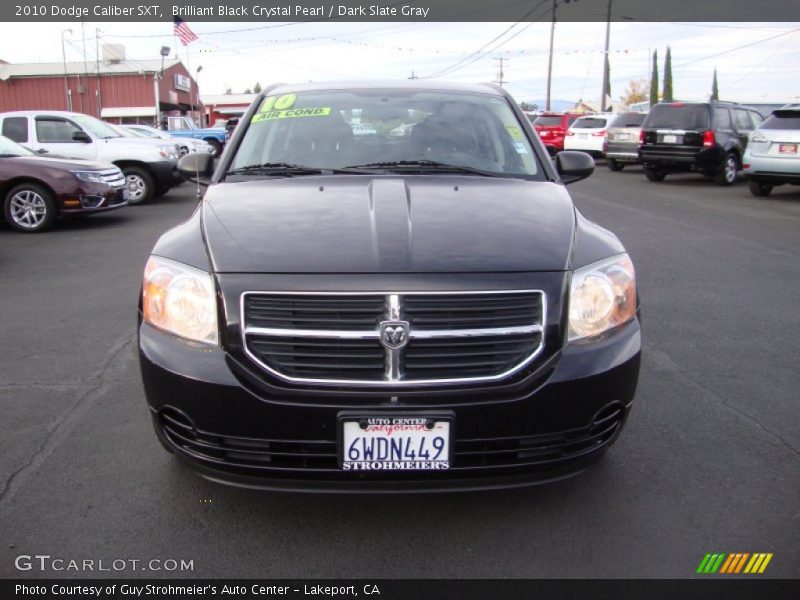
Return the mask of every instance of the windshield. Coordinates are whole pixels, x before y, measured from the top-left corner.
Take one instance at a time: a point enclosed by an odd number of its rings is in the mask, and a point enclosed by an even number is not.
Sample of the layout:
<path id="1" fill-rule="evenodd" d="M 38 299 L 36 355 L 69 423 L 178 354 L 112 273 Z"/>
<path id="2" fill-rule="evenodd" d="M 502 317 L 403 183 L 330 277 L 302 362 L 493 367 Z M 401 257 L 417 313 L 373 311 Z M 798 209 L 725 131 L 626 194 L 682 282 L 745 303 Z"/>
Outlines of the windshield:
<path id="1" fill-rule="evenodd" d="M 106 123 L 95 118 L 85 115 L 72 115 L 70 118 L 93 137 L 104 139 L 122 137 L 122 136 Z"/>
<path id="2" fill-rule="evenodd" d="M 562 122 L 562 116 L 540 116 L 534 121 L 534 125 L 541 126 L 551 127 L 552 126 L 561 126 Z"/>
<path id="3" fill-rule="evenodd" d="M 36 154 L 3 136 L 0 136 L 0 157 L 21 156 L 29 156 Z"/>
<path id="4" fill-rule="evenodd" d="M 266 97 L 251 120 L 229 170 L 243 169 L 260 165 L 288 165 L 313 169 L 336 169 L 364 167 L 389 171 L 441 172 L 447 166 L 464 167 L 492 175 L 543 178 L 532 148 L 508 102 L 502 97 L 481 94 L 373 89 L 365 90 L 312 92 Z"/>
<path id="5" fill-rule="evenodd" d="M 680 129 L 691 130 L 703 130 L 709 128 L 709 111 L 707 105 L 661 104 L 656 104 L 651 109 L 645 121 L 645 127 L 652 128 Z"/>
<path id="6" fill-rule="evenodd" d="M 571 129 L 577 129 L 602 128 L 606 126 L 607 120 L 606 118 L 587 117 L 578 119 L 574 122 Z"/>
<path id="7" fill-rule="evenodd" d="M 612 122 L 611 127 L 623 128 L 630 127 L 640 127 L 642 124 L 646 115 L 641 113 L 625 113 L 620 115 Z"/>

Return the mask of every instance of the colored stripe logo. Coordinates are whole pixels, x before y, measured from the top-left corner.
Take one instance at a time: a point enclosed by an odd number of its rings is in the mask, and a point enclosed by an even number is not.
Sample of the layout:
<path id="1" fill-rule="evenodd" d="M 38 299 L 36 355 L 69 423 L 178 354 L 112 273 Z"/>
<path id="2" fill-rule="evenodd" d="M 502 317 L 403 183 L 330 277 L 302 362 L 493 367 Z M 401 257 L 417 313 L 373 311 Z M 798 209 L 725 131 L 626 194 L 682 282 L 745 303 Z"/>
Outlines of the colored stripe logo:
<path id="1" fill-rule="evenodd" d="M 697 574 L 759 574 L 764 573 L 767 566 L 773 557 L 773 553 L 707 553 L 696 570 Z"/>

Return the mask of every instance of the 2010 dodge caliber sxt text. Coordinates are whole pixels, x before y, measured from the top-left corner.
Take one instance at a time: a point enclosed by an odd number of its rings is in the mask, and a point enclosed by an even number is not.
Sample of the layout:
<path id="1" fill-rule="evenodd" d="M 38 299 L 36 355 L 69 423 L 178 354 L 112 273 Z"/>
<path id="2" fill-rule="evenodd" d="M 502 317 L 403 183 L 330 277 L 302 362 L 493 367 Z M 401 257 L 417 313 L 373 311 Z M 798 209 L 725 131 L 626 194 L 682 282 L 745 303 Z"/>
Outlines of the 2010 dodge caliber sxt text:
<path id="1" fill-rule="evenodd" d="M 595 164 L 587 154 L 562 151 L 553 162 L 513 99 L 497 86 L 414 82 L 278 85 L 260 94 L 239 125 L 215 170 L 209 155 L 193 154 L 180 159 L 181 172 L 211 184 L 192 218 L 160 237 L 146 266 L 140 305 L 139 351 L 142 376 L 157 436 L 164 446 L 208 479 L 240 486 L 301 491 L 348 492 L 402 492 L 467 490 L 516 486 L 562 478 L 591 465 L 616 440 L 631 407 L 638 378 L 641 341 L 634 267 L 615 235 L 584 218 L 575 208 L 563 184 L 590 176 Z"/>

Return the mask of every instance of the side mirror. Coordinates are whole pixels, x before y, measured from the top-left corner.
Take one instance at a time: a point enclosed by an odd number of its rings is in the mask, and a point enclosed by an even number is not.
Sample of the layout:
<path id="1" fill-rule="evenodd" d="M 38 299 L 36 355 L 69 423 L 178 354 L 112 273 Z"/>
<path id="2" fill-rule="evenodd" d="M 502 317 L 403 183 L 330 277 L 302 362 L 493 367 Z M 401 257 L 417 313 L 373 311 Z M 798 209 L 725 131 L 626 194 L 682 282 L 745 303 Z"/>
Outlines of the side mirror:
<path id="1" fill-rule="evenodd" d="M 88 134 L 83 131 L 75 131 L 72 135 L 72 140 L 77 142 L 88 143 L 92 143 L 92 138 Z"/>
<path id="2" fill-rule="evenodd" d="M 180 158 L 177 164 L 178 171 L 182 176 L 188 180 L 206 186 L 210 185 L 208 179 L 213 175 L 214 166 L 213 156 L 208 153 L 192 153 L 184 155 Z"/>
<path id="3" fill-rule="evenodd" d="M 593 158 L 587 153 L 578 151 L 562 151 L 557 154 L 555 160 L 555 167 L 563 183 L 567 185 L 589 177 L 593 172 L 595 168 L 595 163 Z"/>

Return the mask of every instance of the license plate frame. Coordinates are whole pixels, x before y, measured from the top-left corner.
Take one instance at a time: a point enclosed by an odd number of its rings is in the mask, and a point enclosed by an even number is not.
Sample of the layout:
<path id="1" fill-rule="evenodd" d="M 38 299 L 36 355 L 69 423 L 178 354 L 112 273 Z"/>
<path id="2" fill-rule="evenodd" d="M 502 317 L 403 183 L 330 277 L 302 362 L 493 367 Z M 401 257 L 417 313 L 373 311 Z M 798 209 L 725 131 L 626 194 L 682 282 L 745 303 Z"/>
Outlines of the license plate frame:
<path id="1" fill-rule="evenodd" d="M 662 137 L 661 142 L 667 144 L 678 144 L 682 143 L 682 136 L 674 134 L 663 134 Z"/>
<path id="2" fill-rule="evenodd" d="M 798 154 L 798 144 L 790 143 L 783 143 L 779 145 L 778 150 L 779 154 Z"/>
<path id="3" fill-rule="evenodd" d="M 383 411 L 340 411 L 337 416 L 337 433 L 338 465 L 340 472 L 369 473 L 380 473 L 385 472 L 398 473 L 444 471 L 452 468 L 455 439 L 455 416 L 453 412 L 420 410 L 381 412 Z M 384 424 L 384 420 L 388 420 L 390 424 L 398 424 L 398 418 L 404 423 L 410 420 L 431 421 L 437 425 L 446 423 L 446 441 L 445 456 L 430 460 L 416 458 L 404 460 L 349 460 L 347 454 L 346 423 L 354 423 L 359 427 L 361 422 L 372 420 L 380 420 L 380 424 Z M 405 466 L 400 467 L 395 463 L 417 463 L 413 467 Z M 422 463 L 432 463 L 426 467 Z M 374 435 L 375 440 L 381 436 Z M 375 463 L 382 464 L 376 468 Z M 388 435 L 382 439 L 388 439 Z M 364 464 L 369 463 L 368 467 Z"/>
<path id="4" fill-rule="evenodd" d="M 614 139 L 617 140 L 622 141 L 626 141 L 630 139 L 630 134 L 626 133 L 617 133 L 619 134 L 615 134 Z"/>

